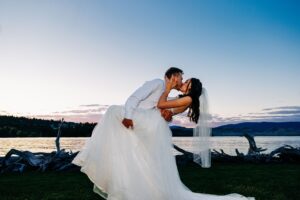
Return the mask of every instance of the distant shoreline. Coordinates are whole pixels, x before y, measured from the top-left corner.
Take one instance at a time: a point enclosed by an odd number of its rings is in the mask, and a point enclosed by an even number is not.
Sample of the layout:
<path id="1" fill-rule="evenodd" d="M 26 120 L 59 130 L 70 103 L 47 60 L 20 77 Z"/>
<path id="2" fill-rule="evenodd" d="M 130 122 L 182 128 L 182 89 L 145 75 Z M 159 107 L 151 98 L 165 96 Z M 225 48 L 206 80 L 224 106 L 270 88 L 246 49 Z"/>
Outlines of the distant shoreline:
<path id="1" fill-rule="evenodd" d="M 31 118 L 22 117 L 6 116 L 0 116 L 0 138 L 27 137 L 56 137 L 59 125 L 62 123 L 56 120 L 47 120 Z M 212 136 L 242 136 L 247 133 L 256 136 L 300 136 L 300 122 L 243 122 L 245 123 L 233 124 L 229 124 L 213 128 L 212 129 Z M 83 123 L 67 122 L 63 122 L 61 129 L 62 133 L 61 137 L 90 137 L 94 128 L 96 125 L 96 123 Z M 179 126 L 170 126 L 172 131 L 173 137 L 191 137 L 193 134 L 193 129 Z"/>

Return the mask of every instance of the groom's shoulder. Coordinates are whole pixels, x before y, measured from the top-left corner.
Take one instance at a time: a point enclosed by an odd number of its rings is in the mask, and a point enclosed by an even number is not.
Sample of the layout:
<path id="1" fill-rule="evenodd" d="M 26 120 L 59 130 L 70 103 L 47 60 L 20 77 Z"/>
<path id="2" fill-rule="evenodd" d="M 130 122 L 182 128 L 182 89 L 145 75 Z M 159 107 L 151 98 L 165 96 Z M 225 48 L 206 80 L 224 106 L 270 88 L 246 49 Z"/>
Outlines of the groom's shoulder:
<path id="1" fill-rule="evenodd" d="M 140 87 L 144 87 L 145 89 L 145 87 L 154 89 L 155 88 L 159 88 L 157 87 L 162 88 L 164 87 L 164 81 L 161 79 L 157 78 L 155 79 L 149 80 L 144 82 L 144 84 Z"/>
<path id="2" fill-rule="evenodd" d="M 156 78 L 157 79 L 153 79 L 147 82 L 159 85 L 163 85 L 164 83 L 164 81 L 162 79 Z"/>
<path id="3" fill-rule="evenodd" d="M 153 88 L 153 87 L 158 88 L 163 88 L 164 86 L 164 81 L 162 79 L 156 78 L 157 79 L 153 79 L 145 82 L 147 83 L 144 84 L 148 85 Z"/>

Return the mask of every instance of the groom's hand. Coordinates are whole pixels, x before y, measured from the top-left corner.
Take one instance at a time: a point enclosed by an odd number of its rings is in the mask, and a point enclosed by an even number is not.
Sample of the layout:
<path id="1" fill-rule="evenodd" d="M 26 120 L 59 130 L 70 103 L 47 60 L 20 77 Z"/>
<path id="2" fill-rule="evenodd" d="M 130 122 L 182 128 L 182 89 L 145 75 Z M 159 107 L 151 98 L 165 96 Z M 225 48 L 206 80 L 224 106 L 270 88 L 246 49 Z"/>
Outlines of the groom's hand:
<path id="1" fill-rule="evenodd" d="M 170 80 L 166 75 L 165 78 L 165 90 L 167 91 L 171 91 L 171 90 L 176 88 L 177 87 L 178 77 L 174 75 L 173 74 L 170 78 Z"/>
<path id="2" fill-rule="evenodd" d="M 172 121 L 172 117 L 173 115 L 172 111 L 166 109 L 162 109 L 161 111 L 161 115 L 165 120 L 169 122 Z"/>
<path id="3" fill-rule="evenodd" d="M 122 122 L 123 125 L 127 128 L 132 128 L 133 130 L 133 121 L 130 119 L 124 118 Z"/>

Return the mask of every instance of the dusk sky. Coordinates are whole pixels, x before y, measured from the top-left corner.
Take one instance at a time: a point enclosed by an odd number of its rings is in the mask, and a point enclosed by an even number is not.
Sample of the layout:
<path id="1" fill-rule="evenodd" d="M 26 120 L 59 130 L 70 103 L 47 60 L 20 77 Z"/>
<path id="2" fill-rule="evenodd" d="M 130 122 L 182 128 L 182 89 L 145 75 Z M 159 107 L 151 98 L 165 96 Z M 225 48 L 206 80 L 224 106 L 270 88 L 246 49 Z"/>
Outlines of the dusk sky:
<path id="1" fill-rule="evenodd" d="M 162 78 L 166 70 L 171 66 L 179 67 L 184 70 L 184 79 L 195 77 L 200 79 L 208 93 L 215 126 L 223 124 L 247 121 L 300 121 L 300 1 L 229 0 L 187 1 L 178 0 L 156 1 L 130 1 L 100 0 L 96 1 L 56 0 L 31 1 L 27 0 L 0 0 L 0 115 L 33 116 L 46 119 L 65 117 L 66 121 L 97 122 L 110 104 L 124 104 L 129 95 L 146 81 L 156 78 Z M 173 123 L 188 126 L 185 114 L 175 118 Z M 173 96 L 178 94 L 172 91 Z"/>

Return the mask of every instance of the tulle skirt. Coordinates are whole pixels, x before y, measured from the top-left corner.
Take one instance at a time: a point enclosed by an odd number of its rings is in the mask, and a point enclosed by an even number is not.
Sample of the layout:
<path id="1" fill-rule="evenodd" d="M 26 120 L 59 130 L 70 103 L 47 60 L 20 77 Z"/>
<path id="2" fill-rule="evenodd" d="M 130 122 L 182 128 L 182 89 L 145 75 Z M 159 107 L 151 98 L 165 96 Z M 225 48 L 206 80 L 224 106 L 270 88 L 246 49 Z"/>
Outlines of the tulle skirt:
<path id="1" fill-rule="evenodd" d="M 133 117 L 134 129 L 128 129 L 123 126 L 122 122 L 125 110 L 123 106 L 114 105 L 109 107 L 104 116 L 94 129 L 91 136 L 86 142 L 83 148 L 74 159 L 72 163 L 81 167 L 81 172 L 85 173 L 94 184 L 93 191 L 108 200 L 245 200 L 249 199 L 254 200 L 254 197 L 247 197 L 234 193 L 226 195 L 216 195 L 200 193 L 194 193 L 181 182 L 172 150 L 172 134 L 167 122 L 161 116 L 159 111 L 155 109 L 149 110 L 137 109 Z"/>

